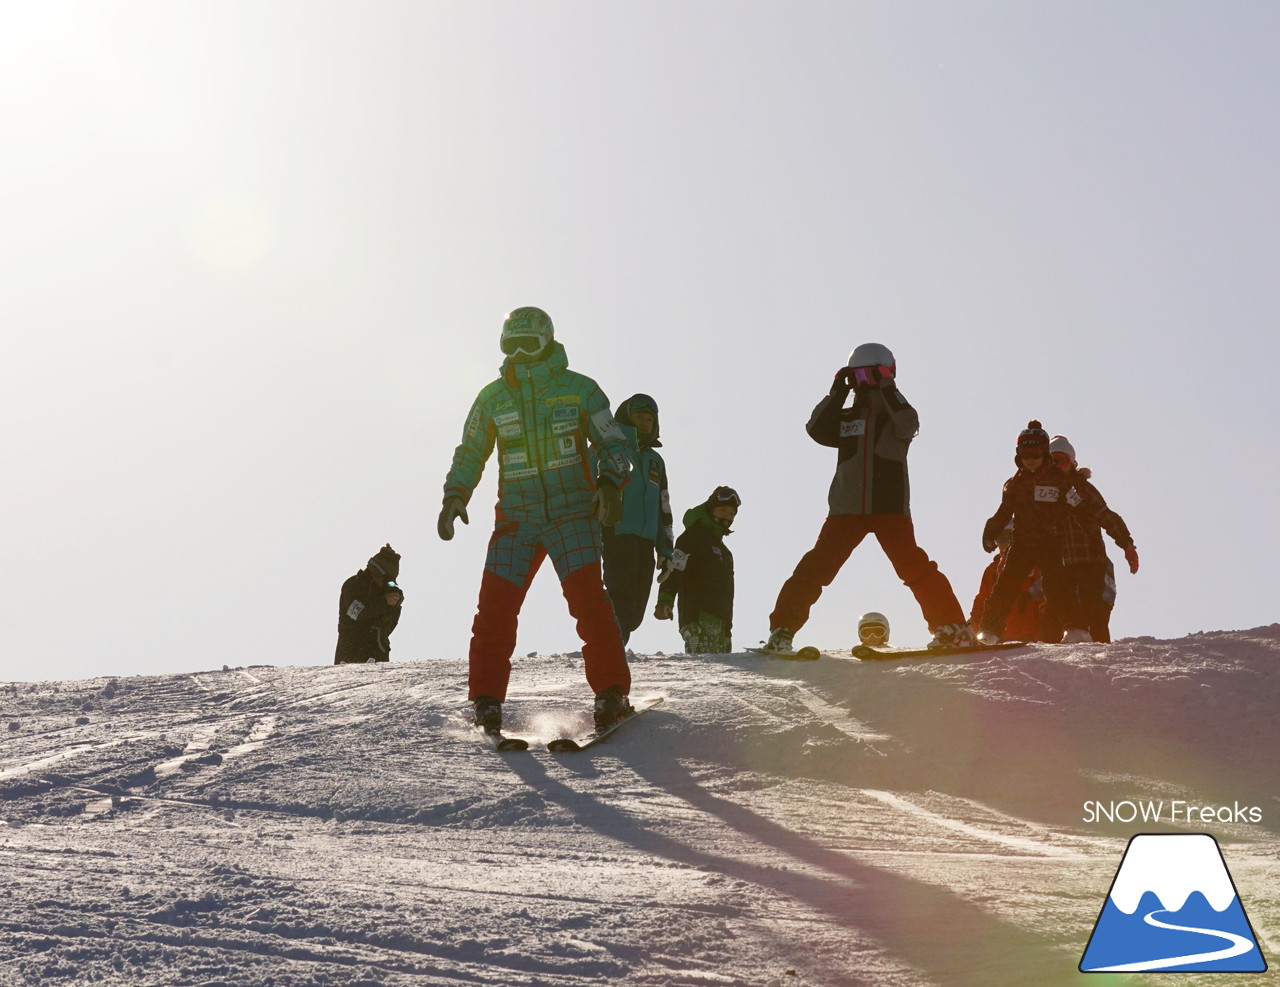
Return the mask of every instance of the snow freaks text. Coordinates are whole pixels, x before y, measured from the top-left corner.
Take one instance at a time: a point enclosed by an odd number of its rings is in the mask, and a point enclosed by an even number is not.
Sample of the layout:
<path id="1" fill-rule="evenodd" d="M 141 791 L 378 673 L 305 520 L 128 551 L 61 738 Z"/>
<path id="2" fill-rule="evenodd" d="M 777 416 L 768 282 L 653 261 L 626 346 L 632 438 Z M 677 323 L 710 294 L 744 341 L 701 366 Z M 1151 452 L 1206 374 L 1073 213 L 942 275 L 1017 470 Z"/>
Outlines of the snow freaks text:
<path id="1" fill-rule="evenodd" d="M 1088 823 L 1115 822 L 1172 823 L 1208 824 L 1213 823 L 1261 823 L 1263 810 L 1257 806 L 1243 806 L 1238 801 L 1230 805 L 1206 806 L 1180 800 L 1163 801 L 1147 800 L 1098 801 L 1092 800 L 1083 803 L 1083 822 Z"/>

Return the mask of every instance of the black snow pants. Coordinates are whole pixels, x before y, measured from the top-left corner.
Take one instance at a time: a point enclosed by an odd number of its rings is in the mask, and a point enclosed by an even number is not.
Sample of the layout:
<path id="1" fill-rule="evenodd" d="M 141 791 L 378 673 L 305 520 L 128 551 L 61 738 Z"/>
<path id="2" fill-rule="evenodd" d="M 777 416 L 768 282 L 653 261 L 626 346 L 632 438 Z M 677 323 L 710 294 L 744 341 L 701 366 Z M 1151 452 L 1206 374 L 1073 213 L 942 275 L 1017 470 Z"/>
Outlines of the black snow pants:
<path id="1" fill-rule="evenodd" d="M 618 536 L 605 527 L 603 539 L 603 572 L 604 580 L 622 635 L 624 645 L 628 642 L 630 634 L 639 626 L 645 615 L 655 577 L 656 552 L 654 543 L 638 535 L 624 534 Z"/>

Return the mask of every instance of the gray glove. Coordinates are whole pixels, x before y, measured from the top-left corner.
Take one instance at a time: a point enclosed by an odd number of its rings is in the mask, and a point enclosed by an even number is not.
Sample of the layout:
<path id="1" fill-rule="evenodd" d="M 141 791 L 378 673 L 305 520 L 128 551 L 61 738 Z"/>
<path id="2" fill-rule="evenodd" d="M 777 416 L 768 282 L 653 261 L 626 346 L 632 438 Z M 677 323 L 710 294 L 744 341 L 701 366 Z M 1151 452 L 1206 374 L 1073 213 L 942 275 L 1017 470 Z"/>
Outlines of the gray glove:
<path id="1" fill-rule="evenodd" d="M 469 524 L 465 501 L 459 496 L 453 495 L 445 498 L 437 523 L 437 531 L 440 538 L 446 541 L 451 540 L 454 535 L 454 525 L 455 519 L 460 519 L 465 524 Z"/>

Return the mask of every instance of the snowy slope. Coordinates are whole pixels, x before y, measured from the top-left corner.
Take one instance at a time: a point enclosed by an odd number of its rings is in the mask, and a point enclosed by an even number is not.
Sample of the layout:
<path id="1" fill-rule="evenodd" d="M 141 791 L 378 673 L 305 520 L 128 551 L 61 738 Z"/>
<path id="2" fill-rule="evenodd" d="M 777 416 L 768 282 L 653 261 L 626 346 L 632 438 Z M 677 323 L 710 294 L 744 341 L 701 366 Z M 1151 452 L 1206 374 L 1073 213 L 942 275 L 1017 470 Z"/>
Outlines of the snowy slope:
<path id="1" fill-rule="evenodd" d="M 1157 983 L 1153 976 L 1085 976 L 1075 970 L 1130 835 L 1137 832 L 1209 832 L 1217 837 L 1272 971 L 1261 975 L 1183 975 L 1179 984 L 1274 983 L 1280 935 L 1280 625 L 1166 641 L 1131 639 L 1108 646 L 1043 646 L 960 659 L 863 663 L 830 654 L 818 663 L 791 663 L 750 655 L 636 657 L 634 696 L 665 695 L 666 703 L 588 753 L 495 754 L 463 725 L 464 660 L 349 667 L 254 667 L 156 677 L 0 685 L 0 985 L 549 985 L 937 985 Z M 577 655 L 517 659 L 507 716 L 514 731 L 545 741 L 584 717 L 588 701 Z M 1084 805 L 1128 800 L 1258 807 L 1262 821 L 1178 825 L 1086 821 Z"/>

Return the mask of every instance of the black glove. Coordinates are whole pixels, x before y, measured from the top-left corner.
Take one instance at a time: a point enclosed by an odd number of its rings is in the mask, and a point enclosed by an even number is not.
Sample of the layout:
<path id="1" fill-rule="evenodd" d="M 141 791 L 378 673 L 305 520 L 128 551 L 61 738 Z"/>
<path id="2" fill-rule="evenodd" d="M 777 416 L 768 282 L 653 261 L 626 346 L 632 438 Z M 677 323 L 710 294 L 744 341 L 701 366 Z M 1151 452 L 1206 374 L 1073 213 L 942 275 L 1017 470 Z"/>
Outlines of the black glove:
<path id="1" fill-rule="evenodd" d="M 984 552 L 989 553 L 995 552 L 998 546 L 996 540 L 984 534 L 982 541 L 982 545 Z"/>
<path id="2" fill-rule="evenodd" d="M 829 393 L 834 397 L 838 397 L 843 400 L 848 394 L 852 386 L 851 381 L 851 368 L 844 366 L 839 369 L 835 374 L 831 388 Z"/>
<path id="3" fill-rule="evenodd" d="M 615 483 L 606 477 L 601 477 L 591 501 L 591 512 L 604 527 L 612 527 L 622 518 L 622 495 Z"/>

